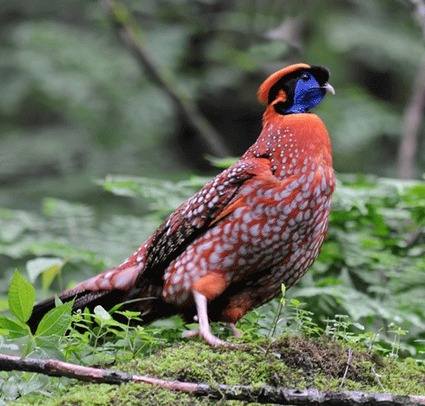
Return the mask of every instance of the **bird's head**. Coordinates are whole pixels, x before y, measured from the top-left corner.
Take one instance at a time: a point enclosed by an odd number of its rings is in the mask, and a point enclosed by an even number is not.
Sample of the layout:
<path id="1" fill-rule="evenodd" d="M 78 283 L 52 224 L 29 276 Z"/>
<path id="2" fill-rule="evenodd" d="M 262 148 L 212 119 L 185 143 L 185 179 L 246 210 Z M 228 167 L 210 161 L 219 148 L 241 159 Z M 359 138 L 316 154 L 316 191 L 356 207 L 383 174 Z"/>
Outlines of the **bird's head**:
<path id="1" fill-rule="evenodd" d="M 288 66 L 272 74 L 263 82 L 258 91 L 258 98 L 260 102 L 268 105 L 272 105 L 275 111 L 280 114 L 284 114 L 306 113 L 319 104 L 327 93 L 335 94 L 334 88 L 328 83 L 329 76 L 329 72 L 326 68 L 319 66 L 312 66 L 302 63 Z"/>

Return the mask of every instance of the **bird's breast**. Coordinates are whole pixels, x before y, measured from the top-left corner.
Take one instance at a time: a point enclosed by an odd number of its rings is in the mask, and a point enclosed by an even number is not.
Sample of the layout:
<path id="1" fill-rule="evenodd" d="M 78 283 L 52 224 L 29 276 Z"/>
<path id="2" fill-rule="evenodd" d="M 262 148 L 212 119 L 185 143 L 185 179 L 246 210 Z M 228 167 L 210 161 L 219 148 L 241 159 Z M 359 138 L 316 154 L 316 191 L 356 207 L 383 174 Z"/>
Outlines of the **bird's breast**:
<path id="1" fill-rule="evenodd" d="M 240 192 L 245 195 L 245 204 L 249 207 L 253 217 L 258 216 L 262 221 L 275 222 L 280 222 L 285 227 L 288 225 L 307 226 L 317 218 L 318 212 L 325 211 L 329 211 L 331 199 L 335 184 L 333 169 L 327 166 L 319 165 L 306 159 L 297 175 L 280 175 L 281 180 L 271 187 L 270 184 L 266 183 L 261 179 L 255 179 Z M 281 166 L 280 173 L 287 173 L 288 168 Z"/>

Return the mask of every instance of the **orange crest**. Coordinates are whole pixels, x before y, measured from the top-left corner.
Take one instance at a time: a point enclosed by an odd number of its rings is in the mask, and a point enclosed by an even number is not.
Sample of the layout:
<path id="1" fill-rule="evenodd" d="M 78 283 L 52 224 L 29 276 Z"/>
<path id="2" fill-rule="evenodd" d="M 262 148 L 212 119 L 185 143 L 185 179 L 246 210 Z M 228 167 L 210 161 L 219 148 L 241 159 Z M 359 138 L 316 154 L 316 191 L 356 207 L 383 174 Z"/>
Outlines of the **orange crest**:
<path id="1" fill-rule="evenodd" d="M 278 81 L 287 75 L 301 69 L 308 69 L 312 67 L 308 64 L 302 63 L 290 65 L 274 73 L 267 78 L 261 85 L 257 93 L 257 97 L 260 102 L 264 104 L 268 104 L 268 98 L 270 90 Z"/>

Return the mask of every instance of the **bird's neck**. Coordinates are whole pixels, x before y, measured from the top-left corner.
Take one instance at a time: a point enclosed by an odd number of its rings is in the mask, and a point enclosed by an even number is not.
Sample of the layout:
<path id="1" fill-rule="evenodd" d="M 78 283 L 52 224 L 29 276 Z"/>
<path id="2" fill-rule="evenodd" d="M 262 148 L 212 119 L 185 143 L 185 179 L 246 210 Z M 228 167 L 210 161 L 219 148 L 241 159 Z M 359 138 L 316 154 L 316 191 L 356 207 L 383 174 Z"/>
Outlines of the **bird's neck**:
<path id="1" fill-rule="evenodd" d="M 301 113 L 297 114 L 281 115 L 267 109 L 263 118 L 263 128 L 261 133 L 255 144 L 251 146 L 244 156 L 245 158 L 260 157 L 268 157 L 272 164 L 272 169 L 276 176 L 283 178 L 287 176 L 300 174 L 312 168 L 327 168 L 332 169 L 332 155 L 330 139 L 326 127 L 322 121 L 317 115 L 309 113 Z"/>

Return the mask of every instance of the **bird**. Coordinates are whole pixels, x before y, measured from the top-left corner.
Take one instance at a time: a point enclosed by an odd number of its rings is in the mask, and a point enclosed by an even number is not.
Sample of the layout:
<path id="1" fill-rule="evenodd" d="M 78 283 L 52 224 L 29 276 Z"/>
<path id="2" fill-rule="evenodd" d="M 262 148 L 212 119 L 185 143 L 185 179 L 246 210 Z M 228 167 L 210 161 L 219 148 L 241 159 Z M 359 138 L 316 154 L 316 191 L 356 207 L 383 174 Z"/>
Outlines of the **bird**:
<path id="1" fill-rule="evenodd" d="M 186 336 L 199 336 L 211 346 L 226 346 L 230 344 L 212 333 L 210 322 L 225 322 L 237 336 L 236 324 L 246 313 L 278 296 L 281 292 L 282 283 L 288 289 L 302 277 L 317 257 L 326 235 L 333 191 L 335 187 L 331 142 L 326 126 L 318 116 L 310 111 L 325 98 L 326 93 L 336 94 L 329 82 L 329 71 L 324 67 L 299 62 L 285 67 L 270 75 L 260 86 L 257 93 L 258 100 L 265 105 L 262 121 L 262 129 L 257 139 L 236 162 L 207 183 L 196 193 L 177 208 L 137 250 L 118 266 L 92 277 L 61 293 L 58 297 L 63 301 L 73 301 L 73 310 L 100 305 L 108 309 L 122 302 L 126 308 L 139 312 L 143 324 L 179 313 L 188 321 L 197 321 L 199 328 L 186 332 Z M 50 298 L 35 305 L 29 323 L 33 331 L 45 313 L 55 306 L 55 298 Z"/>

